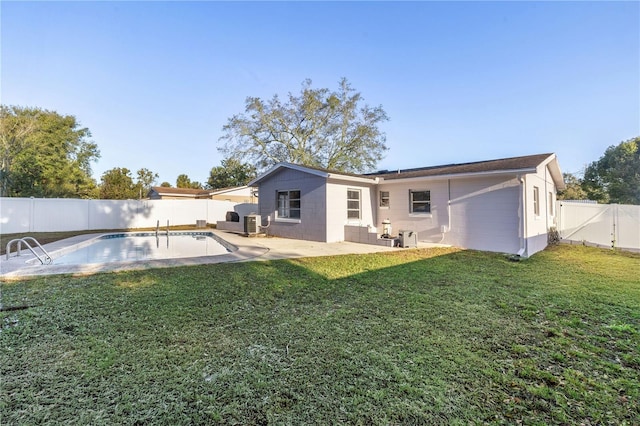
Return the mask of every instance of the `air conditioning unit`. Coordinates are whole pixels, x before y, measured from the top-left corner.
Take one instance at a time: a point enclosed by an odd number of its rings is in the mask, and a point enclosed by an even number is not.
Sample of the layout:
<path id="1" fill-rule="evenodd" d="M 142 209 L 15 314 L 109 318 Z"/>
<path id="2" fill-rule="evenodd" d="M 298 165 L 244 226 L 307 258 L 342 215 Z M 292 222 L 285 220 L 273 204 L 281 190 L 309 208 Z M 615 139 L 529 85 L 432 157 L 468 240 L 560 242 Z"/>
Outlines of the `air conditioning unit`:
<path id="1" fill-rule="evenodd" d="M 410 230 L 401 230 L 398 232 L 399 242 L 399 247 L 406 248 L 413 247 L 413 248 L 417 247 L 417 232 Z"/>
<path id="2" fill-rule="evenodd" d="M 259 230 L 259 226 L 261 225 L 261 219 L 260 215 L 246 215 L 244 218 L 244 230 L 245 234 L 249 235 L 253 235 L 258 234 Z"/>

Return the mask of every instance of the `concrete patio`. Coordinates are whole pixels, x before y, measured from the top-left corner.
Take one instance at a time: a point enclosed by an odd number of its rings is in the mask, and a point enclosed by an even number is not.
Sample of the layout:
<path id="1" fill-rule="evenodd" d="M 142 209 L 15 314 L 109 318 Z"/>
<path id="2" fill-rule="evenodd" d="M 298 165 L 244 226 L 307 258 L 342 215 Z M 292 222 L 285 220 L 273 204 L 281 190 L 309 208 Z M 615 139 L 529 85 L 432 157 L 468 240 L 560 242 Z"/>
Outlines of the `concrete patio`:
<path id="1" fill-rule="evenodd" d="M 215 230 L 209 231 L 236 247 L 236 250 L 224 255 L 142 261 L 134 261 L 79 265 L 55 265 L 56 254 L 67 253 L 72 246 L 85 244 L 103 234 L 93 234 L 81 235 L 48 244 L 43 246 L 55 261 L 52 265 L 28 264 L 24 262 L 35 258 L 28 250 L 23 250 L 21 258 L 11 257 L 8 261 L 4 255 L 0 261 L 0 280 L 5 281 L 18 280 L 28 277 L 59 274 L 86 275 L 102 272 L 108 272 L 209 264 L 248 261 L 261 261 L 294 258 L 397 251 L 406 249 L 348 242 L 327 243 L 262 236 L 248 237 L 240 234 Z M 419 243 L 420 248 L 443 246 L 437 244 Z"/>

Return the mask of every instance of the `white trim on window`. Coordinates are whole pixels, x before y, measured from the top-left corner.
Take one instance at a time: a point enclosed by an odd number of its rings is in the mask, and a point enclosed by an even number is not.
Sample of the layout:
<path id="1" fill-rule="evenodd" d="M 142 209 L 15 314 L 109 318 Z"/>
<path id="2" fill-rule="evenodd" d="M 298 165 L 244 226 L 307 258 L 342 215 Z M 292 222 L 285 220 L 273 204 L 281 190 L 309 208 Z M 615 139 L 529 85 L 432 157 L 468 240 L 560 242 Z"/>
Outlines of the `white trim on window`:
<path id="1" fill-rule="evenodd" d="M 431 205 L 430 190 L 415 190 L 409 189 L 409 210 L 410 216 L 422 216 L 431 215 Z"/>
<path id="2" fill-rule="evenodd" d="M 276 213 L 274 221 L 276 222 L 287 223 L 301 223 L 301 219 L 282 218 L 278 217 L 277 212 Z"/>
<path id="3" fill-rule="evenodd" d="M 362 219 L 361 208 L 361 189 L 347 188 L 347 220 L 352 221 L 356 221 Z"/>
<path id="4" fill-rule="evenodd" d="M 379 191 L 379 208 L 382 209 L 389 209 L 390 207 L 390 192 L 388 191 Z"/>
<path id="5" fill-rule="evenodd" d="M 276 220 L 283 221 L 287 220 L 300 222 L 301 216 L 301 194 L 300 190 L 276 190 L 276 207 L 275 216 Z"/>

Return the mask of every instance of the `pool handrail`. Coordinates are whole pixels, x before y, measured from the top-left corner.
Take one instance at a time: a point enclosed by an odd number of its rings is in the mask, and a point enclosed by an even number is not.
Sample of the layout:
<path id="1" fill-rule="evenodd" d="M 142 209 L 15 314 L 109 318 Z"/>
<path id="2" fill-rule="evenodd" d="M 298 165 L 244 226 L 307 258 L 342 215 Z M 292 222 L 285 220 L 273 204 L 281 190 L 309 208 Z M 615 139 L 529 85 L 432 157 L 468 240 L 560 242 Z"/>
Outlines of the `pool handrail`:
<path id="1" fill-rule="evenodd" d="M 47 252 L 34 237 L 27 237 L 12 239 L 14 240 L 9 241 L 6 247 L 6 260 L 9 260 L 10 256 L 10 250 L 12 243 L 17 242 L 17 247 L 16 256 L 21 256 L 21 250 L 23 242 L 26 246 L 36 257 L 43 265 L 52 263 L 52 260 L 50 256 Z M 43 253 L 44 255 L 44 260 L 38 255 L 34 249 L 26 240 L 32 240 Z"/>

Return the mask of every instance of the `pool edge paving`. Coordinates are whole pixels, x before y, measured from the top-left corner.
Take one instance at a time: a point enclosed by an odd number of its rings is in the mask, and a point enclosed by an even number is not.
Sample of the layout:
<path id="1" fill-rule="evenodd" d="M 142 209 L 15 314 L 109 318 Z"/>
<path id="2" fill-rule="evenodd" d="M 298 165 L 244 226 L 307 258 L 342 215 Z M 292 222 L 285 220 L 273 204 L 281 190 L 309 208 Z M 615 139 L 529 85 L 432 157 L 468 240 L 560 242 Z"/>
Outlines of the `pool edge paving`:
<path id="1" fill-rule="evenodd" d="M 305 257 L 325 256 L 345 254 L 370 253 L 388 251 L 407 250 L 394 248 L 347 242 L 328 243 L 272 237 L 249 237 L 239 234 L 211 229 L 207 230 L 238 249 L 229 253 L 219 255 L 183 258 L 118 262 L 77 265 L 30 265 L 24 262 L 36 258 L 27 250 L 23 250 L 23 254 L 20 258 L 12 257 L 7 261 L 4 255 L 0 261 L 0 281 L 15 281 L 40 276 L 49 275 L 68 274 L 76 276 L 89 275 L 97 273 L 199 265 L 256 260 L 270 260 Z M 76 236 L 45 245 L 44 249 L 52 255 L 68 250 L 72 246 L 87 244 L 92 240 L 111 233 L 104 232 Z M 194 229 L 193 231 L 202 231 L 202 229 Z"/>

